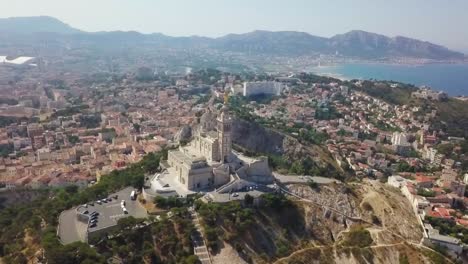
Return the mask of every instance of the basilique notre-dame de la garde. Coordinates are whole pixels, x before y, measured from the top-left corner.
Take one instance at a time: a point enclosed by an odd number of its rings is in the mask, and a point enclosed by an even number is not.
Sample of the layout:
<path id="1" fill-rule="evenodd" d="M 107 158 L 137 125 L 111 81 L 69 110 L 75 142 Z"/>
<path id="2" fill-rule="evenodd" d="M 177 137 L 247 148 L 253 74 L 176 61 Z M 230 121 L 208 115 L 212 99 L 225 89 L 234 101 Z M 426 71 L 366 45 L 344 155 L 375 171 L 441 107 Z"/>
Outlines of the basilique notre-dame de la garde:
<path id="1" fill-rule="evenodd" d="M 167 163 L 168 167 L 166 168 L 170 175 L 177 178 L 177 182 L 181 184 L 188 190 L 193 191 L 204 190 L 212 188 L 218 188 L 234 180 L 233 175 L 237 176 L 237 180 L 244 179 L 243 182 L 254 179 L 258 179 L 270 181 L 271 172 L 268 166 L 268 162 L 266 158 L 253 159 L 245 157 L 238 153 L 234 154 L 232 150 L 232 131 L 233 120 L 225 104 L 218 112 L 209 109 L 201 116 L 199 124 L 195 130 L 193 138 L 191 142 L 184 146 L 180 146 L 179 149 L 169 151 Z"/>

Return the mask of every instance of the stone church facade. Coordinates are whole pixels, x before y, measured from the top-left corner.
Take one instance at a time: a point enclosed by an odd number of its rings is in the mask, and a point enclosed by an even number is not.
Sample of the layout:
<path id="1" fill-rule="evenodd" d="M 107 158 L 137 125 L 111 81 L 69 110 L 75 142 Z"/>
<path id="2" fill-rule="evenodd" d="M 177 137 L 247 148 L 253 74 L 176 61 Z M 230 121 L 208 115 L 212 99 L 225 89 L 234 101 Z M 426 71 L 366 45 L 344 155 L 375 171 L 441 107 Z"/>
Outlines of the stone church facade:
<path id="1" fill-rule="evenodd" d="M 232 139 L 233 119 L 225 105 L 218 111 L 208 110 L 201 116 L 199 124 L 194 129 L 192 140 L 188 144 L 168 152 L 168 159 L 161 162 L 162 172 L 158 173 L 147 179 L 143 193 L 146 199 L 152 199 L 157 195 L 169 196 L 174 195 L 185 196 L 202 191 L 209 193 L 214 192 L 225 193 L 234 191 L 259 184 L 273 184 L 272 174 L 266 157 L 253 158 L 245 156 L 232 150 Z"/>

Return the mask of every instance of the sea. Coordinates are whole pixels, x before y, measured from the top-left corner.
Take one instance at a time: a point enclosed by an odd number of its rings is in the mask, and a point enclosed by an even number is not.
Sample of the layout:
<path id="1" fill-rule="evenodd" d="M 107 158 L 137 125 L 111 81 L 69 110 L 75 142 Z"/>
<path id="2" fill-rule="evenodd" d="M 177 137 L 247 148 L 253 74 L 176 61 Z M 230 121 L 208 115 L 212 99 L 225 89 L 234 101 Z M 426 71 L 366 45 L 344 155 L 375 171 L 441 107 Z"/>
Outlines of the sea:
<path id="1" fill-rule="evenodd" d="M 322 66 L 310 68 L 310 71 L 317 74 L 330 76 L 342 79 L 369 79 L 395 81 L 421 86 L 423 85 L 428 86 L 435 90 L 443 91 L 452 96 L 468 96 L 468 64 L 436 64 L 414 65 L 388 64 L 366 63 L 350 63 L 331 66 Z"/>

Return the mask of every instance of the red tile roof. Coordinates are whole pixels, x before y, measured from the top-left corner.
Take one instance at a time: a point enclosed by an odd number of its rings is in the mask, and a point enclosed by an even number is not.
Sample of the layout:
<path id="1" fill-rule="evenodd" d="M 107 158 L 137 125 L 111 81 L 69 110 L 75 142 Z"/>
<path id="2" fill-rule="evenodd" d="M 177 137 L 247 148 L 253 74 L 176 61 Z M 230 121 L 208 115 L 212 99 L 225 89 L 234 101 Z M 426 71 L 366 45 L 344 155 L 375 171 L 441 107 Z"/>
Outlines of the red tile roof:
<path id="1" fill-rule="evenodd" d="M 431 182 L 435 179 L 422 175 L 416 175 L 415 180 L 418 182 Z"/>
<path id="2" fill-rule="evenodd" d="M 461 218 L 457 219 L 456 218 L 456 222 L 461 225 L 466 226 L 468 226 L 468 220 L 464 219 L 459 219 Z"/>

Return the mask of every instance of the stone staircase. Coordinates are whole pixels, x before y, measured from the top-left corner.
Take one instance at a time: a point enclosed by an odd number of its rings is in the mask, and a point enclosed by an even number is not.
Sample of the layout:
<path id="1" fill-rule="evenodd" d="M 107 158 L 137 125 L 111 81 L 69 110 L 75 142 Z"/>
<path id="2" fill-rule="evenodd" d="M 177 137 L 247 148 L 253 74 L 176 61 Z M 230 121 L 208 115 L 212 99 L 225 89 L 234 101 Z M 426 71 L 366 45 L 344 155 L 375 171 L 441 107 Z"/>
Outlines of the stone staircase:
<path id="1" fill-rule="evenodd" d="M 193 245 L 194 253 L 199 259 L 201 263 L 202 264 L 212 264 L 212 259 L 205 242 L 205 238 L 204 238 L 201 224 L 197 214 L 195 210 L 191 209 L 190 208 L 191 218 L 193 223 L 195 227 L 195 231 L 192 233 L 191 237 Z"/>

